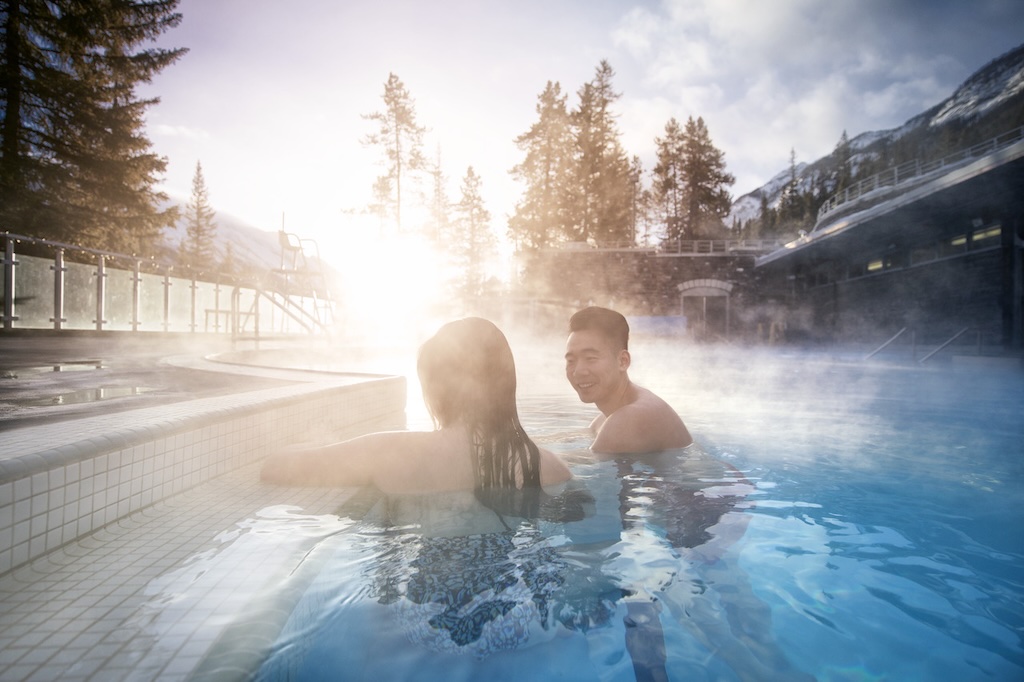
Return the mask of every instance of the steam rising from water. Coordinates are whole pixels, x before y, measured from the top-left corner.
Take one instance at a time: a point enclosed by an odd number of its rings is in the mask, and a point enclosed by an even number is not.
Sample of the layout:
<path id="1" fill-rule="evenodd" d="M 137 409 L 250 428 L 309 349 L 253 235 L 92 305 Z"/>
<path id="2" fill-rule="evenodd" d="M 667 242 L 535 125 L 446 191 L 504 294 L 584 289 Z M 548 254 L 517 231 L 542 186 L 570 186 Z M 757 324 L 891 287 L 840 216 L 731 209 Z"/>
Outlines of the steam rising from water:
<path id="1" fill-rule="evenodd" d="M 862 353 L 836 349 L 815 351 L 781 348 L 697 344 L 687 339 L 634 336 L 631 340 L 631 379 L 667 399 L 684 419 L 699 445 L 714 447 L 722 456 L 741 449 L 745 458 L 809 463 L 836 458 L 851 467 L 910 466 L 918 456 L 943 454 L 952 460 L 962 460 L 994 438 L 1012 441 L 1015 436 L 1024 437 L 1018 414 L 1024 402 L 1024 383 L 1007 377 L 1005 370 L 944 362 L 930 367 L 873 359 L 865 362 Z M 519 392 L 524 420 L 529 421 L 530 402 L 552 398 L 580 408 L 582 427 L 596 412 L 595 407 L 581 405 L 564 376 L 563 358 L 566 333 L 563 329 L 524 335 L 513 328 L 509 334 L 519 373 Z M 1008 370 L 1020 380 L 1020 369 Z"/>
<path id="2" fill-rule="evenodd" d="M 922 366 L 910 361 L 865 360 L 863 351 L 839 349 L 805 350 L 783 347 L 700 344 L 686 338 L 652 337 L 634 333 L 631 343 L 631 379 L 663 397 L 680 413 L 698 443 L 724 459 L 742 451 L 744 460 L 811 465 L 835 460 L 847 468 L 909 468 L 926 455 L 968 465 L 973 452 L 1024 437 L 1018 414 L 1024 402 L 1024 388 L 1019 367 L 1008 370 L 1019 379 L 1015 385 L 1004 370 L 951 363 L 948 358 Z M 595 406 L 581 404 L 564 375 L 566 327 L 571 310 L 498 312 L 456 310 L 454 306 L 447 312 L 421 310 L 407 319 L 403 332 L 353 344 L 344 338 L 330 351 L 336 357 L 332 369 L 406 375 L 408 382 L 409 428 L 431 429 L 415 373 L 416 350 L 443 322 L 476 313 L 492 319 L 507 335 L 517 364 L 520 415 L 531 434 L 549 427 L 583 429 L 596 414 Z"/>

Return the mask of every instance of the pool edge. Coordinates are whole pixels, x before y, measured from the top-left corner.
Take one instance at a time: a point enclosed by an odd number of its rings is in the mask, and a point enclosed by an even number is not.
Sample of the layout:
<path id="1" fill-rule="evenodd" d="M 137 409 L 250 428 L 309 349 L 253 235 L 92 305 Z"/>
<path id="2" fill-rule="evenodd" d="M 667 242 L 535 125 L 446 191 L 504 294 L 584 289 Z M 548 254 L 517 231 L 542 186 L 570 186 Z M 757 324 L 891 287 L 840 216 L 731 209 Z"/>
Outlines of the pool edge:
<path id="1" fill-rule="evenodd" d="M 291 374 L 294 383 L 281 387 L 250 391 L 6 431 L 4 453 L 0 453 L 0 577 L 59 548 L 150 505 L 269 455 L 274 449 L 291 442 L 310 440 L 313 435 L 341 439 L 377 430 L 405 427 L 406 379 L 400 376 L 358 375 L 311 376 Z M 219 371 L 212 362 L 204 368 Z"/>

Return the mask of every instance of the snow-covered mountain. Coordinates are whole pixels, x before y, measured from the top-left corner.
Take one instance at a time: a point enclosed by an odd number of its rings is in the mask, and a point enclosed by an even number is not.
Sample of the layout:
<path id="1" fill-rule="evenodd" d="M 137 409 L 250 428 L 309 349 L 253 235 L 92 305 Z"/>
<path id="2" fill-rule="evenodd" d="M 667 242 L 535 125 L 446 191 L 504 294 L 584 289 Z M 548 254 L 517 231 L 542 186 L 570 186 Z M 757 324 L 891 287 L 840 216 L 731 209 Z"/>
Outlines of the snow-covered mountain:
<path id="1" fill-rule="evenodd" d="M 216 226 L 216 240 L 218 256 L 223 257 L 227 250 L 227 245 L 230 244 L 234 258 L 257 270 L 281 268 L 281 254 L 278 233 L 259 229 L 227 213 L 216 212 L 214 219 Z M 165 231 L 165 237 L 174 250 L 178 249 L 186 234 L 186 206 L 180 203 L 179 208 L 180 216 L 174 228 Z"/>
<path id="2" fill-rule="evenodd" d="M 317 273 L 323 280 L 309 281 L 315 286 L 332 286 L 338 279 L 337 270 L 323 259 L 318 260 L 316 254 L 312 252 L 304 235 L 297 235 L 302 238 L 305 255 L 297 258 L 295 252 L 283 253 L 279 232 L 260 229 L 230 214 L 217 211 L 213 217 L 217 228 L 215 237 L 216 261 L 221 262 L 230 249 L 236 273 L 242 273 L 243 279 L 261 282 L 265 285 L 280 280 L 267 276 L 282 269 L 304 268 L 306 272 Z M 178 203 L 180 215 L 176 225 L 164 233 L 167 246 L 173 252 L 178 252 L 186 233 L 186 205 Z"/>
<path id="3" fill-rule="evenodd" d="M 946 99 L 928 110 L 907 120 L 902 126 L 887 130 L 862 132 L 849 140 L 851 169 L 855 175 L 864 164 L 876 166 L 892 147 L 900 144 L 909 149 L 938 149 L 946 137 L 970 140 L 971 145 L 1024 125 L 1024 43 L 985 65 L 971 76 Z M 725 222 L 730 227 L 737 221 L 747 221 L 759 217 L 763 196 L 771 207 L 778 208 L 785 187 L 790 179 L 791 171 L 787 167 L 762 186 L 736 199 Z M 824 181 L 826 188 L 836 169 L 832 156 L 828 155 L 810 163 L 800 164 L 796 167 L 798 185 L 801 192 L 808 192 L 815 181 Z"/>

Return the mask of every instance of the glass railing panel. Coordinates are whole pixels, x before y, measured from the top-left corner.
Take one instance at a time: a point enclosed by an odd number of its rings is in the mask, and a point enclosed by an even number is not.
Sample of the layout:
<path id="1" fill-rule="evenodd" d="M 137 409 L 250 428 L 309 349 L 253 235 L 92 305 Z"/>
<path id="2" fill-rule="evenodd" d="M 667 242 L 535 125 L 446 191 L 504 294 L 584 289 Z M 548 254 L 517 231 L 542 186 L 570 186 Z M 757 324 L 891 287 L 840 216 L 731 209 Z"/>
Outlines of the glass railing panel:
<path id="1" fill-rule="evenodd" d="M 123 331 L 131 331 L 133 318 L 133 271 L 122 268 L 112 267 L 108 264 L 105 270 L 106 277 L 104 299 L 105 297 L 105 313 L 104 330 Z"/>
<path id="2" fill-rule="evenodd" d="M 239 316 L 238 321 L 238 332 L 245 334 L 253 333 L 256 329 L 256 319 L 255 314 L 258 310 L 253 306 L 257 295 L 254 290 L 247 288 L 240 288 L 237 299 Z"/>
<path id="3" fill-rule="evenodd" d="M 227 310 L 229 310 L 229 294 L 225 289 L 221 289 L 219 296 L 217 284 L 206 282 L 196 282 L 196 331 L 211 333 L 218 332 L 222 333 L 230 330 Z"/>
<path id="4" fill-rule="evenodd" d="M 260 322 L 261 333 L 281 333 L 286 323 L 284 320 L 284 314 L 276 304 L 267 296 L 260 296 L 259 300 Z"/>
<path id="5" fill-rule="evenodd" d="M 15 299 L 14 314 L 18 319 L 13 322 L 14 328 L 35 329 L 53 328 L 54 282 L 53 259 L 18 255 L 16 259 L 14 293 Z"/>
<path id="6" fill-rule="evenodd" d="M 95 329 L 97 287 L 96 282 L 96 272 L 97 268 L 95 264 L 65 262 L 64 299 L 64 315 L 65 321 L 62 326 L 67 329 Z"/>
<path id="7" fill-rule="evenodd" d="M 192 279 L 178 278 L 171 277 L 169 281 L 169 304 L 168 331 L 175 332 L 188 332 L 193 331 L 192 309 Z M 198 318 L 195 324 L 199 324 Z"/>
<path id="8" fill-rule="evenodd" d="M 140 323 L 139 330 L 149 332 L 159 332 L 164 330 L 164 279 L 163 275 L 147 273 L 142 273 L 140 285 L 140 303 L 139 307 Z"/>
<path id="9" fill-rule="evenodd" d="M 65 329 L 89 330 L 191 333 L 230 333 L 234 330 L 245 334 L 305 334 L 314 329 L 320 312 L 316 299 L 310 296 L 263 296 L 253 289 L 193 280 L 189 277 L 168 277 L 162 272 L 152 270 L 160 265 L 148 261 L 142 264 L 152 271 L 136 273 L 135 257 L 112 254 L 103 255 L 103 278 L 100 282 L 100 252 L 64 248 L 63 290 L 55 297 L 54 259 L 41 249 L 40 255 L 15 255 L 13 292 L 0 292 L 13 298 L 13 328 L 36 329 L 54 329 L 55 304 L 61 303 L 63 319 L 58 327 Z M 103 298 L 101 307 L 96 300 L 101 294 Z"/>

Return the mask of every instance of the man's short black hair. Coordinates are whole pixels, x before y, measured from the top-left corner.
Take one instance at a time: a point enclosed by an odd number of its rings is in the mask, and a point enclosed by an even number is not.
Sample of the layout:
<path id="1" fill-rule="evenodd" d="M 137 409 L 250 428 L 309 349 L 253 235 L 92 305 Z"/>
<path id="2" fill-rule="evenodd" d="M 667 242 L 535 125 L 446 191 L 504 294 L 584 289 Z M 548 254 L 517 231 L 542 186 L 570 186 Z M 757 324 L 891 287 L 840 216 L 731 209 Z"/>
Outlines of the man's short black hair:
<path id="1" fill-rule="evenodd" d="M 571 316 L 569 323 L 570 332 L 589 330 L 596 331 L 616 344 L 617 348 L 628 350 L 629 327 L 626 318 L 616 311 L 598 306 L 591 306 L 578 311 Z"/>

